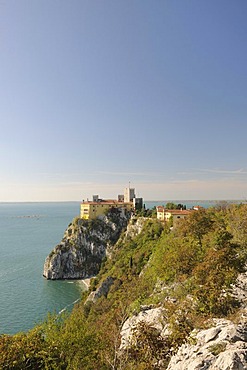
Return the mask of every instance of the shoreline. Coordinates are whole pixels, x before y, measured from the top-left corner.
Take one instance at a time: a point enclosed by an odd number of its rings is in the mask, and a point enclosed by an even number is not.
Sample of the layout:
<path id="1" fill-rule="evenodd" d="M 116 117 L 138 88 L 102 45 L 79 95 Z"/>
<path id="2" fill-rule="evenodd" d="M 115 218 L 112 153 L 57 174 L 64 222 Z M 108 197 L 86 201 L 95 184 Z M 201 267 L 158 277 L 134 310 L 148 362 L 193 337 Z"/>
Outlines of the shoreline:
<path id="1" fill-rule="evenodd" d="M 91 278 L 93 277 L 89 278 L 87 278 L 79 280 L 85 285 L 87 291 L 88 290 L 89 290 Z"/>

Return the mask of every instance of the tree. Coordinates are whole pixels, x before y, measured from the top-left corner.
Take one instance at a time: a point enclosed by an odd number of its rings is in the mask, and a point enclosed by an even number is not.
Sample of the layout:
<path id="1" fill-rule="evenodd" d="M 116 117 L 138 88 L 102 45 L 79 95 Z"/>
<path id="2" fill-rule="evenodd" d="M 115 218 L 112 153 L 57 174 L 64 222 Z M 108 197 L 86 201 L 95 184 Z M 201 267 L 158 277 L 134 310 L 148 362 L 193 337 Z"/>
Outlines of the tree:
<path id="1" fill-rule="evenodd" d="M 213 220 L 211 213 L 204 209 L 199 209 L 201 210 L 191 212 L 191 213 L 184 221 L 179 223 L 176 229 L 176 233 L 184 236 L 189 235 L 197 239 L 200 245 L 202 245 L 202 237 L 208 232 L 212 229 L 214 221 Z"/>
<path id="2" fill-rule="evenodd" d="M 167 204 L 166 202 L 165 208 L 171 210 L 172 210 L 175 209 L 173 210 L 179 209 L 186 210 L 186 205 L 184 205 L 180 203 L 177 204 L 173 202 L 168 202 Z"/>
<path id="3" fill-rule="evenodd" d="M 238 252 L 238 245 L 232 243 L 232 236 L 227 230 L 218 229 L 210 234 L 207 239 L 209 245 L 206 250 L 204 259 L 195 267 L 193 271 L 194 289 L 193 293 L 198 301 L 199 310 L 206 314 L 223 315 L 227 315 L 229 311 L 233 308 L 236 302 L 235 301 L 231 294 L 232 284 L 237 276 L 238 273 L 243 271 L 244 262 Z"/>

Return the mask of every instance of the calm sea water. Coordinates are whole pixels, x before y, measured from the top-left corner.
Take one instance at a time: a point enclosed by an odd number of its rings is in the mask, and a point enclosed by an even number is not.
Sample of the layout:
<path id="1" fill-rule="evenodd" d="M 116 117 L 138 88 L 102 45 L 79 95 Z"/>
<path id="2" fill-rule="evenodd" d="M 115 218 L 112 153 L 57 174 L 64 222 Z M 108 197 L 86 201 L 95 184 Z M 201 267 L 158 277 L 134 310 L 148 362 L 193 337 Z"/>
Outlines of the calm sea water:
<path id="1" fill-rule="evenodd" d="M 44 261 L 47 256 L 55 245 L 59 243 L 66 228 L 73 218 L 79 214 L 79 202 L 69 202 L 67 203 L 0 203 L 0 333 L 5 333 L 12 334 L 21 331 L 25 331 L 31 328 L 45 318 L 48 312 L 58 312 L 66 307 L 70 308 L 77 299 L 79 299 L 82 291 L 85 287 L 83 283 L 78 281 L 48 281 L 42 277 Z"/>
<path id="2" fill-rule="evenodd" d="M 60 241 L 66 228 L 73 218 L 79 214 L 80 202 L 66 202 L 64 203 L 0 203 L 0 333 L 12 334 L 21 331 L 25 331 L 31 328 L 36 324 L 44 320 L 48 312 L 58 313 L 65 308 L 72 308 L 75 301 L 79 299 L 85 286 L 81 281 L 47 281 L 42 275 L 45 258 Z M 214 205 L 215 201 L 181 201 L 174 202 L 185 204 L 189 208 L 198 204 L 205 207 Z M 168 201 L 145 201 L 146 208 L 151 208 L 158 205 L 165 205 Z"/>
<path id="3" fill-rule="evenodd" d="M 208 200 L 174 200 L 170 199 L 168 200 L 154 201 L 150 201 L 144 202 L 146 206 L 146 208 L 151 208 L 161 205 L 165 206 L 168 202 L 171 202 L 177 204 L 181 204 L 186 205 L 186 208 L 189 209 L 193 207 L 198 205 L 205 208 L 213 207 L 221 202 L 225 202 L 226 201 Z M 236 204 L 241 203 L 246 203 L 246 201 L 244 200 L 226 200 L 227 203 L 232 203 Z"/>

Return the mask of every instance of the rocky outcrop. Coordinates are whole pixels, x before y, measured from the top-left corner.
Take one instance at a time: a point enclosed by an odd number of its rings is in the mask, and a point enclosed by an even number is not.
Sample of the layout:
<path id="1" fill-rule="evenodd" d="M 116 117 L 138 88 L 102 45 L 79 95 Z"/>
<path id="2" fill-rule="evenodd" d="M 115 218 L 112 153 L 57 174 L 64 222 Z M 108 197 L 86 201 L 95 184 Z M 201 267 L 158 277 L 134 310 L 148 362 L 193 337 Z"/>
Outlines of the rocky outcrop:
<path id="1" fill-rule="evenodd" d="M 146 222 L 147 222 L 148 218 L 135 216 L 132 216 L 127 225 L 126 231 L 124 232 L 122 236 L 118 241 L 115 246 L 113 244 L 111 248 L 107 248 L 106 254 L 107 258 L 111 259 L 113 253 L 116 246 L 118 248 L 123 243 L 128 240 L 134 239 L 137 235 L 141 233 Z"/>
<path id="2" fill-rule="evenodd" d="M 237 325 L 228 320 L 220 319 L 214 319 L 215 326 L 207 330 L 195 331 L 190 336 L 188 343 L 182 345 L 176 354 L 171 359 L 167 370 L 242 370 L 247 369 L 247 327 L 245 322 Z M 189 344 L 189 342 L 196 343 L 194 344 Z"/>
<path id="3" fill-rule="evenodd" d="M 125 241 L 127 239 L 132 239 L 139 234 L 140 234 L 144 226 L 148 219 L 144 217 L 132 217 L 127 227 L 127 229 L 124 237 Z"/>
<path id="4" fill-rule="evenodd" d="M 194 330 L 191 334 L 186 343 L 181 346 L 175 355 L 171 357 L 168 367 L 164 365 L 162 360 L 154 366 L 156 369 L 179 370 L 243 370 L 247 369 L 247 321 L 244 314 L 242 321 L 236 324 L 229 320 L 223 319 L 213 319 L 213 326 L 208 329 L 202 330 Z M 144 323 L 158 332 L 161 338 L 165 338 L 169 336 L 169 327 L 164 320 L 164 311 L 161 307 L 143 306 L 138 314 L 127 319 L 123 325 L 121 331 L 121 341 L 119 353 L 132 345 L 132 339 L 136 329 L 140 323 Z"/>
<path id="5" fill-rule="evenodd" d="M 167 370 L 243 370 L 247 369 L 247 272 L 239 274 L 235 284 L 231 287 L 233 288 L 232 295 L 241 304 L 241 318 L 238 323 L 223 319 L 213 319 L 214 324 L 210 329 L 198 331 L 193 331 L 188 339 L 187 343 L 182 345 L 177 352 L 171 359 Z"/>
<path id="6" fill-rule="evenodd" d="M 105 216 L 98 219 L 88 221 L 76 218 L 68 227 L 61 242 L 56 246 L 45 260 L 43 276 L 49 279 L 83 279 L 98 274 L 102 260 L 106 255 L 106 251 L 109 245 L 113 244 L 117 241 L 122 230 L 127 224 L 128 218 L 121 214 Z"/>
<path id="7" fill-rule="evenodd" d="M 141 306 L 139 314 L 135 314 L 127 319 L 122 326 L 120 334 L 121 338 L 120 350 L 126 349 L 131 345 L 132 339 L 136 329 L 138 328 L 139 324 L 144 323 L 150 327 L 157 330 L 161 336 L 165 334 L 167 330 L 167 326 L 164 321 L 164 310 L 160 307 L 156 307 L 156 308 L 151 305 L 147 306 Z"/>
<path id="8" fill-rule="evenodd" d="M 104 296 L 107 297 L 109 291 L 111 286 L 114 284 L 114 278 L 110 276 L 104 280 L 96 290 L 97 291 L 92 291 L 89 295 L 86 301 L 86 303 L 90 301 L 92 301 L 94 304 L 100 297 Z"/>
<path id="9" fill-rule="evenodd" d="M 155 369 L 180 370 L 243 370 L 247 369 L 247 272 L 239 274 L 235 284 L 231 287 L 233 288 L 232 295 L 241 305 L 240 309 L 241 315 L 237 322 L 225 319 L 213 319 L 211 327 L 207 329 L 192 331 L 187 340 L 170 359 L 169 364 L 166 364 L 166 360 L 157 361 L 155 365 Z M 120 331 L 121 341 L 119 349 L 120 354 L 132 346 L 133 335 L 135 335 L 137 327 L 143 323 L 156 330 L 160 337 L 164 339 L 168 338 L 170 334 L 169 326 L 165 320 L 166 315 L 164 308 L 151 306 L 140 306 L 140 312 L 128 318 L 124 323 Z"/>

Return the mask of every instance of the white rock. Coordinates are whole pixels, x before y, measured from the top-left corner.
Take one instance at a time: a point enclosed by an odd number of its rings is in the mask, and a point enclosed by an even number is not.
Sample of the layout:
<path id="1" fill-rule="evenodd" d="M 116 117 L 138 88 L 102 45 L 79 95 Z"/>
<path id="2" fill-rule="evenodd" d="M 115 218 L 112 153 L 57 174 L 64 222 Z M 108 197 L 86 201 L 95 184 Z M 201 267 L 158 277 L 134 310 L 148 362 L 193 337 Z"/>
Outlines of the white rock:
<path id="1" fill-rule="evenodd" d="M 79 220 L 78 225 L 69 225 L 60 244 L 57 245 L 46 259 L 44 266 L 43 276 L 49 279 L 84 279 L 96 275 L 99 271 L 102 260 L 106 255 L 106 251 L 109 243 L 116 240 L 123 228 L 127 223 L 127 218 L 120 216 L 117 223 L 112 222 L 105 215 L 104 218 L 91 224 L 83 220 Z"/>
<path id="2" fill-rule="evenodd" d="M 156 329 L 161 333 L 164 330 L 165 326 L 163 319 L 164 314 L 164 310 L 160 307 L 156 308 L 152 308 L 141 311 L 136 315 L 134 315 L 126 320 L 122 327 L 120 335 L 121 335 L 121 341 L 120 350 L 125 348 L 129 345 L 130 345 L 133 334 L 134 329 L 135 330 L 139 323 L 143 322 Z"/>
<path id="3" fill-rule="evenodd" d="M 242 370 L 247 369 L 247 342 L 246 344 L 247 330 L 246 323 L 235 324 L 229 320 L 219 319 L 214 319 L 215 327 L 206 330 L 202 330 L 196 333 L 194 330 L 193 337 L 196 341 L 196 344 L 192 345 L 188 344 L 183 344 L 175 355 L 171 359 L 169 364 L 167 370 Z"/>

